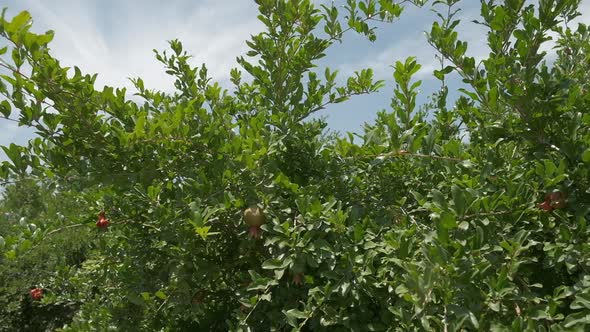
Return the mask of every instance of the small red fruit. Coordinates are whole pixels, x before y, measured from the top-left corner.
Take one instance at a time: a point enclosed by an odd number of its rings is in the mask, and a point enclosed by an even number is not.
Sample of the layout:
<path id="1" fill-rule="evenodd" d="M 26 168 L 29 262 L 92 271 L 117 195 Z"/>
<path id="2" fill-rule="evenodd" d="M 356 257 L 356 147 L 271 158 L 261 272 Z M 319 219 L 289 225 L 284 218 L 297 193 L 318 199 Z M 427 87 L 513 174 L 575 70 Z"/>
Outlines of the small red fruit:
<path id="1" fill-rule="evenodd" d="M 546 195 L 546 199 L 550 204 L 552 208 L 557 209 L 561 209 L 565 207 L 566 205 L 566 199 L 564 194 L 560 191 L 554 191 Z"/>
<path id="2" fill-rule="evenodd" d="M 31 298 L 35 301 L 38 301 L 42 299 L 43 295 L 43 289 L 41 288 L 32 288 L 29 293 Z"/>
<path id="3" fill-rule="evenodd" d="M 302 273 L 298 273 L 294 275 L 293 280 L 293 284 L 298 286 L 302 284 L 304 279 L 304 274 Z"/>
<path id="4" fill-rule="evenodd" d="M 244 215 L 245 222 L 249 227 L 249 236 L 253 238 L 260 238 L 262 231 L 260 227 L 262 225 L 266 222 L 265 216 L 263 211 L 259 207 L 254 205 L 245 210 Z"/>
<path id="5" fill-rule="evenodd" d="M 551 202 L 551 206 L 555 209 L 562 209 L 566 207 L 566 201 L 564 200 L 559 200 L 557 201 L 553 201 Z"/>
<path id="6" fill-rule="evenodd" d="M 101 229 L 106 229 L 110 224 L 110 223 L 107 218 L 106 220 L 105 214 L 104 212 L 100 212 L 98 217 L 98 221 L 96 222 L 96 226 Z"/>
<path id="7" fill-rule="evenodd" d="M 538 207 L 546 212 L 550 212 L 555 209 L 560 209 L 565 208 L 566 204 L 567 204 L 565 194 L 560 191 L 554 191 L 549 193 L 545 196 L 545 200 L 541 203 L 538 204 Z"/>
<path id="8" fill-rule="evenodd" d="M 202 290 L 198 290 L 193 296 L 191 302 L 196 305 L 204 304 L 207 293 L 205 292 L 207 291 L 200 289 Z"/>
<path id="9" fill-rule="evenodd" d="M 550 212 L 554 209 L 553 208 L 548 201 L 544 201 L 544 202 L 538 204 L 538 208 L 546 212 Z"/>
<path id="10" fill-rule="evenodd" d="M 551 201 L 555 201 L 562 200 L 564 197 L 563 193 L 559 191 L 555 191 L 548 193 L 546 196 L 546 202 L 547 200 Z"/>

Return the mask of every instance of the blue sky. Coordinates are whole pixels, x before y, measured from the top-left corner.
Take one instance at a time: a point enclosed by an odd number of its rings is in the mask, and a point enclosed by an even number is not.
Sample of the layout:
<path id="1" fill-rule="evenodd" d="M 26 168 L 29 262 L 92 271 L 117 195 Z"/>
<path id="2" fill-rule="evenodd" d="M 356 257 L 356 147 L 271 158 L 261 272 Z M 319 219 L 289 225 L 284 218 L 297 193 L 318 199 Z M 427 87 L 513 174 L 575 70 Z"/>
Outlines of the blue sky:
<path id="1" fill-rule="evenodd" d="M 205 63 L 214 79 L 229 88 L 229 70 L 236 66 L 235 58 L 248 50 L 245 42 L 251 34 L 261 31 L 263 27 L 256 17 L 257 9 L 253 0 L 173 0 L 166 1 L 146 0 L 51 0 L 4 0 L 2 6 L 8 7 L 8 18 L 23 10 L 29 10 L 34 18 L 33 30 L 39 32 L 51 29 L 57 33 L 50 47 L 54 56 L 61 60 L 63 66 L 78 66 L 86 73 L 98 73 L 97 86 L 131 87 L 128 77 L 142 77 L 147 87 L 170 91 L 173 83 L 164 72 L 161 65 L 154 59 L 152 49 L 166 49 L 168 40 L 177 38 L 182 41 L 186 50 L 193 55 L 195 64 Z M 377 78 L 386 80 L 387 86 L 375 95 L 356 97 L 343 104 L 331 106 L 318 114 L 327 117 L 330 128 L 341 132 L 361 130 L 363 123 L 373 121 L 378 110 L 388 109 L 393 88 L 391 64 L 415 55 L 423 68 L 417 77 L 423 80 L 420 102 L 424 102 L 428 96 L 439 88 L 439 83 L 431 77 L 432 70 L 438 66 L 434 50 L 427 44 L 424 31 L 428 31 L 435 16 L 429 9 L 408 6 L 406 12 L 392 24 L 379 24 L 377 41 L 373 43 L 353 33 L 346 34 L 343 44 L 334 44 L 320 64 L 320 70 L 328 66 L 341 72 L 340 78 L 366 67 L 373 68 Z M 487 53 L 484 30 L 470 21 L 479 15 L 479 0 L 463 0 L 460 5 L 462 23 L 459 27 L 460 38 L 469 42 L 469 54 L 481 59 Z M 0 146 L 12 143 L 25 144 L 32 134 L 30 129 L 18 127 L 16 123 L 0 120 Z M 578 20 L 590 24 L 590 0 L 582 0 L 582 15 Z M 344 4 L 346 0 L 335 0 L 336 5 Z M 458 85 L 457 80 L 452 81 L 451 87 Z M 316 0 L 317 4 L 330 0 Z M 550 50 L 549 42 L 544 48 Z"/>

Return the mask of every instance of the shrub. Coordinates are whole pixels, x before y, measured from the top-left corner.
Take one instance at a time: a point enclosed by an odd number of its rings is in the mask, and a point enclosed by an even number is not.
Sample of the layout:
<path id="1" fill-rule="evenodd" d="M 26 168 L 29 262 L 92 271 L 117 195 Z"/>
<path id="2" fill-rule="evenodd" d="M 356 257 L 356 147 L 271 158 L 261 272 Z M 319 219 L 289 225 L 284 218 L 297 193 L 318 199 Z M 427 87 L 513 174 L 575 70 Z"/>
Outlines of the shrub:
<path id="1" fill-rule="evenodd" d="M 590 256 L 587 222 L 590 211 L 590 124 L 588 83 L 590 45 L 587 25 L 567 26 L 576 15 L 580 0 L 541 1 L 533 6 L 520 1 L 481 2 L 481 22 L 488 30 L 489 56 L 477 63 L 455 30 L 457 0 L 433 1 L 441 19 L 433 24 L 427 40 L 440 54 L 442 67 L 433 73 L 443 86 L 422 109 L 415 108 L 420 82 L 412 79 L 421 67 L 412 57 L 395 63 L 393 77 L 396 83 L 390 110 L 380 112 L 375 123 L 366 125 L 362 135 L 327 135 L 325 120 L 310 117 L 328 106 L 383 88 L 383 81 L 374 81 L 372 69 L 362 69 L 344 80 L 337 79 L 337 71 L 316 69 L 318 59 L 349 30 L 376 40 L 373 20 L 391 21 L 401 15 L 403 7 L 391 1 L 347 1 L 345 19 L 335 5 L 317 7 L 307 0 L 256 0 L 266 30 L 248 40 L 249 51 L 231 72 L 232 89 L 226 90 L 208 76 L 206 66 L 192 67 L 180 41 L 170 41 L 171 52 L 156 52 L 156 57 L 176 80 L 174 93 L 148 90 L 139 77 L 132 81 L 144 104 L 130 101 L 124 89 L 94 88 L 95 76 L 63 68 L 46 48 L 53 35 L 32 33 L 27 12 L 0 21 L 0 33 L 9 43 L 1 65 L 11 73 L 1 77 L 0 92 L 8 99 L 1 104 L 4 116 L 16 114 L 21 125 L 36 127 L 38 135 L 26 146 L 3 147 L 10 160 L 2 165 L 2 177 L 52 184 L 71 195 L 82 210 L 72 216 L 70 226 L 48 222 L 36 233 L 22 232 L 6 241 L 3 260 L 23 263 L 32 244 L 45 245 L 55 231 L 79 224 L 90 244 L 81 263 L 55 262 L 55 271 L 67 270 L 68 293 L 43 296 L 44 306 L 70 300 L 76 303 L 73 319 L 65 309 L 63 331 L 96 330 L 412 330 L 585 330 L 590 323 Z M 244 210 L 256 204 L 266 220 L 250 238 Z M 550 32 L 557 33 L 557 59 L 549 65 L 540 49 Z M 465 85 L 456 101 L 448 100 L 447 75 L 459 75 Z M 110 223 L 108 228 L 96 228 L 95 221 L 100 212 Z M 42 286 L 49 289 L 65 281 L 51 280 Z M 22 295 L 35 285 L 22 285 Z M 19 296 L 8 295 L 14 305 Z"/>

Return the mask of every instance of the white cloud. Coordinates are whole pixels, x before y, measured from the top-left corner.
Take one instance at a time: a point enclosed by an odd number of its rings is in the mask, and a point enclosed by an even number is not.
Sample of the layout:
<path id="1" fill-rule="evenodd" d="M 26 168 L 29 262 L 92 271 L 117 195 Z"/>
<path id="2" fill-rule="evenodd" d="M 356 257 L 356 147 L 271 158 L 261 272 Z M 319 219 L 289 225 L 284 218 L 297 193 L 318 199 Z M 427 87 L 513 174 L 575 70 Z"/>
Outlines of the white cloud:
<path id="1" fill-rule="evenodd" d="M 382 31 L 386 29 L 393 31 L 390 44 L 376 53 L 370 53 L 359 59 L 338 65 L 343 77 L 352 75 L 354 71 L 363 68 L 373 68 L 377 79 L 390 80 L 393 70 L 391 66 L 397 61 L 403 61 L 410 56 L 415 56 L 422 67 L 414 78 L 424 80 L 433 79 L 432 72 L 440 67 L 439 60 L 435 58 L 436 51 L 428 43 L 423 31 L 429 31 L 432 23 L 436 18 L 432 13 L 428 13 L 428 7 L 419 9 L 410 6 L 398 21 L 393 23 L 392 28 L 382 27 Z M 487 57 L 489 51 L 486 38 L 486 28 L 471 21 L 480 19 L 479 3 L 464 1 L 461 5 L 461 10 L 457 17 L 462 23 L 456 28 L 459 40 L 468 42 L 467 55 L 474 57 L 477 63 Z M 582 15 L 570 22 L 569 26 L 575 28 L 578 23 L 590 23 L 590 1 L 582 1 L 579 9 Z M 548 35 L 553 39 L 542 44 L 540 50 L 548 52 L 546 58 L 550 63 L 556 58 L 555 41 L 559 35 L 550 31 Z M 383 37 L 379 33 L 380 42 L 383 42 Z M 529 4 L 534 2 L 529 0 Z"/>
<path id="2" fill-rule="evenodd" d="M 35 20 L 34 29 L 38 26 L 56 31 L 56 36 L 51 45 L 53 54 L 66 66 L 79 65 L 85 73 L 99 73 L 96 85 L 131 86 L 126 78 L 141 76 L 148 87 L 170 91 L 172 79 L 164 73 L 163 66 L 155 60 L 152 49 L 167 49 L 166 41 L 176 38 L 180 39 L 188 53 L 194 55 L 193 64 L 198 65 L 203 62 L 207 64 L 210 74 L 217 80 L 228 80 L 229 71 L 235 64 L 235 58 L 246 50 L 245 40 L 254 32 L 261 30 L 261 25 L 256 19 L 254 3 L 244 1 L 201 1 L 196 5 L 191 5 L 184 2 L 171 3 L 164 6 L 160 2 L 146 1 L 141 3 L 124 1 L 107 1 L 89 6 L 89 2 L 66 0 L 53 1 L 50 6 L 44 2 L 33 0 L 24 0 L 22 6 L 30 10 Z"/>
<path id="3" fill-rule="evenodd" d="M 399 61 L 404 61 L 407 57 L 414 56 L 421 67 L 420 71 L 415 75 L 415 79 L 427 79 L 432 77 L 432 72 L 440 67 L 440 63 L 436 56 L 437 52 L 428 42 L 425 33 L 430 31 L 431 25 L 436 18 L 432 13 L 428 12 L 428 8 L 417 8 L 409 7 L 399 21 L 392 23 L 391 27 L 383 27 L 382 30 L 392 31 L 389 45 L 376 54 L 369 54 L 362 58 L 352 62 L 340 64 L 340 71 L 346 76 L 361 68 L 373 68 L 377 79 L 390 79 L 393 72 L 392 65 Z M 475 57 L 476 61 L 482 59 L 489 51 L 482 36 L 485 36 L 485 31 L 482 27 L 470 21 L 477 18 L 478 12 L 472 8 L 468 8 L 459 12 L 457 18 L 462 21 L 457 29 L 459 40 L 468 41 L 468 48 L 467 55 Z M 382 43 L 384 37 L 378 34 L 378 38 Z"/>

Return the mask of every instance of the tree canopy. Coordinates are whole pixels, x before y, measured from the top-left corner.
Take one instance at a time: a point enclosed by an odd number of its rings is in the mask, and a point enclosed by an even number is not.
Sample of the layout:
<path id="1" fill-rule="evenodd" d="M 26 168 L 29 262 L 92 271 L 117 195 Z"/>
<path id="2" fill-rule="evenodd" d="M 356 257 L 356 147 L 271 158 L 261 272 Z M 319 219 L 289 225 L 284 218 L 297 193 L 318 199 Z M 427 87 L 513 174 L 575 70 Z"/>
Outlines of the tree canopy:
<path id="1" fill-rule="evenodd" d="M 6 46 L 0 48 L 0 111 L 4 117 L 35 129 L 37 135 L 24 146 L 12 144 L 2 147 L 9 160 L 1 164 L 0 175 L 6 186 L 0 206 L 0 330 L 121 331 L 284 331 L 584 331 L 590 327 L 590 116 L 590 32 L 586 24 L 568 25 L 577 15 L 581 0 L 540 0 L 530 4 L 523 0 L 482 1 L 479 23 L 486 28 L 489 52 L 483 60 L 474 58 L 456 30 L 461 0 L 412 1 L 348 0 L 345 5 L 316 5 L 310 0 L 255 0 L 265 29 L 246 42 L 249 48 L 231 71 L 232 88 L 224 88 L 209 76 L 205 65 L 194 67 L 180 40 L 171 40 L 167 51 L 155 51 L 155 57 L 175 80 L 173 92 L 148 90 L 141 78 L 133 79 L 135 98 L 125 88 L 95 87 L 96 75 L 65 67 L 48 50 L 54 32 L 34 33 L 29 12 L 0 18 L 0 35 Z M 378 43 L 377 21 L 393 22 L 410 5 L 439 13 L 426 37 L 442 61 L 432 75 L 442 82 L 428 105 L 416 105 L 421 81 L 413 79 L 421 67 L 415 58 L 392 59 L 394 87 L 390 108 L 379 112 L 374 123 L 366 124 L 361 134 L 329 134 L 325 120 L 312 116 L 332 105 L 382 89 L 385 82 L 374 79 L 372 68 L 360 68 L 350 77 L 340 78 L 338 71 L 318 67 L 318 60 L 347 33 L 358 33 Z M 445 78 L 457 74 L 465 85 L 456 100 L 450 100 Z M 541 46 L 551 40 L 553 35 L 557 59 L 549 61 Z"/>

